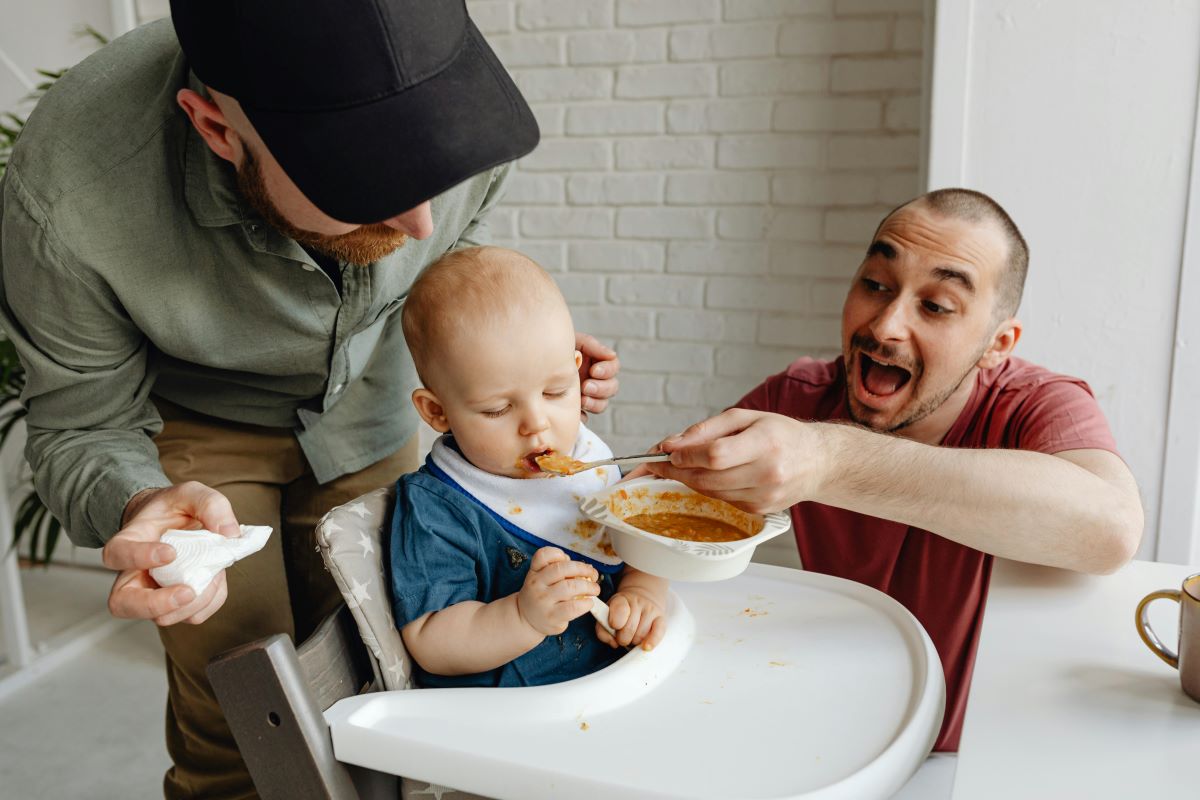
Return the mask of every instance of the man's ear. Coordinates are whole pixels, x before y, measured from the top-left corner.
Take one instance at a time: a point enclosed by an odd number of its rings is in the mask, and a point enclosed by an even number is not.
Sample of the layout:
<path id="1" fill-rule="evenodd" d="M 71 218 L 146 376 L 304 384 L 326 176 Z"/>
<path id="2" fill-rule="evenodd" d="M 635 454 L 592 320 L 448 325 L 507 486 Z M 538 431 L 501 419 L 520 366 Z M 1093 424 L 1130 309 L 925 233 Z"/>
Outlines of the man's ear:
<path id="1" fill-rule="evenodd" d="M 187 115 L 193 126 L 213 152 L 218 156 L 236 165 L 240 162 L 242 146 L 240 139 L 230 124 L 224 113 L 216 103 L 193 90 L 185 88 L 178 91 L 176 97 L 177 102 Z"/>
<path id="2" fill-rule="evenodd" d="M 422 387 L 415 390 L 412 395 L 412 401 L 418 413 L 425 422 L 436 431 L 440 433 L 446 433 L 451 429 L 444 408 L 435 394 L 426 388 Z"/>
<path id="3" fill-rule="evenodd" d="M 1022 323 L 1014 317 L 1010 317 L 1001 324 L 994 334 L 991 345 L 984 353 L 976 364 L 980 369 L 988 369 L 1000 365 L 1011 354 L 1022 334 Z"/>

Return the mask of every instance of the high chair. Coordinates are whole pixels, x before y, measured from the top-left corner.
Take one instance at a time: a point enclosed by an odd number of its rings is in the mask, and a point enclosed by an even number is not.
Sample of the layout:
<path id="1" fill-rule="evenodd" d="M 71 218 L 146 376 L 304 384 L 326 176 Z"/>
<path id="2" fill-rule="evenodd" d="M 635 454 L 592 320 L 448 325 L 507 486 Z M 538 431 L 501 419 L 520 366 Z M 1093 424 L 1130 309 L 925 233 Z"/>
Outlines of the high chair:
<path id="1" fill-rule="evenodd" d="M 411 663 L 394 624 L 383 580 L 381 536 L 386 527 L 394 500 L 394 488 L 375 490 L 329 512 L 317 525 L 317 539 L 323 557 L 346 601 L 296 649 L 287 635 L 275 635 L 232 650 L 213 659 L 206 670 L 261 797 L 285 800 L 364 800 L 435 797 L 439 800 L 488 800 L 475 795 L 337 762 L 323 712 L 339 700 L 366 692 L 411 688 Z"/>
<path id="2" fill-rule="evenodd" d="M 905 782 L 928 754 L 941 723 L 945 692 L 939 659 L 925 632 L 901 605 L 871 588 L 827 576 L 759 564 L 727 582 L 673 585 L 666 638 L 653 652 L 634 651 L 601 672 L 549 687 L 409 690 L 412 666 L 392 618 L 379 545 L 389 520 L 394 490 L 380 489 L 330 511 L 317 526 L 317 543 L 346 603 L 296 649 L 284 634 L 251 643 L 213 659 L 208 674 L 260 795 L 265 798 L 353 800 L 397 797 L 448 800 L 608 799 L 616 792 L 638 798 L 887 798 Z"/>

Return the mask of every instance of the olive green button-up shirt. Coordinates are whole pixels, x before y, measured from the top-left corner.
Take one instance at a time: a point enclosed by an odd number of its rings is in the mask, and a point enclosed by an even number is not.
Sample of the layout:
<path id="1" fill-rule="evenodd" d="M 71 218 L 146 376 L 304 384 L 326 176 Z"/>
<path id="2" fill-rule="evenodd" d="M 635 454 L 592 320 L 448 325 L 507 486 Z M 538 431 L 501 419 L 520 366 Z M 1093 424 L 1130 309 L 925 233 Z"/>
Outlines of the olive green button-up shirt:
<path id="1" fill-rule="evenodd" d="M 508 165 L 482 173 L 432 200 L 435 232 L 366 267 L 341 264 L 342 293 L 299 245 L 263 222 L 240 200 L 232 167 L 209 150 L 175 102 L 175 92 L 189 84 L 189 73 L 170 22 L 161 20 L 122 37 L 73 69 L 39 102 L 18 142 L 0 188 L 0 318 L 27 371 L 28 450 L 37 491 L 77 544 L 99 547 L 118 530 L 125 503 L 141 489 L 168 485 L 151 438 L 162 428 L 153 395 L 208 415 L 240 422 L 293 429 L 319 482 L 365 467 L 400 448 L 417 427 L 409 396 L 417 381 L 396 313 L 418 272 L 449 249 L 485 241 L 484 216 L 498 200 Z"/>

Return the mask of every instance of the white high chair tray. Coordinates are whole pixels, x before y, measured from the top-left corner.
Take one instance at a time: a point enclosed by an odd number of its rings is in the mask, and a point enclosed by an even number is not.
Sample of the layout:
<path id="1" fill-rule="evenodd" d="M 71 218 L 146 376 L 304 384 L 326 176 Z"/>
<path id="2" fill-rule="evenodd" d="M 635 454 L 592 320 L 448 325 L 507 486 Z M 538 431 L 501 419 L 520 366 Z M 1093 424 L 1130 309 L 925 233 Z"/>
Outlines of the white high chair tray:
<path id="1" fill-rule="evenodd" d="M 601 672 L 564 683 L 541 687 L 437 689 L 375 693 L 344 699 L 325 712 L 338 760 L 505 800 L 648 798 L 887 798 L 904 784 L 929 752 L 942 720 L 945 691 L 940 661 L 925 631 L 906 609 L 886 595 L 856 583 L 810 572 L 753 564 L 741 576 L 724 582 L 674 585 L 668 634 L 654 652 L 634 651 Z"/>

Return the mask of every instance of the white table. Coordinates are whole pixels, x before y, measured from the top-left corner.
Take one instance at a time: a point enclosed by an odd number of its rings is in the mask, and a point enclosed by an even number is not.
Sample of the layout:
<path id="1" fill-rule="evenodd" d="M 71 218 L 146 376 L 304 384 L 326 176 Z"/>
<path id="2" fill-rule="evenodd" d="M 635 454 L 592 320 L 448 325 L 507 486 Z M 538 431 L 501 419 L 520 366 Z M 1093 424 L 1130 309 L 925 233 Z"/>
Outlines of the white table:
<path id="1" fill-rule="evenodd" d="M 954 797 L 961 800 L 1085 797 L 1089 798 L 1200 797 L 1200 704 L 1182 694 L 1178 674 L 1149 652 L 1136 633 L 1133 613 L 1140 598 L 1158 588 L 1178 588 L 1185 576 L 1200 571 L 1200 567 L 1134 561 L 1112 576 L 1088 576 L 996 559 L 956 769 Z M 1171 603 L 1161 603 L 1171 612 L 1152 615 L 1161 639 L 1174 644 L 1178 609 Z"/>

